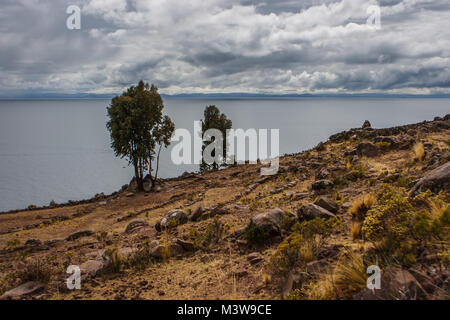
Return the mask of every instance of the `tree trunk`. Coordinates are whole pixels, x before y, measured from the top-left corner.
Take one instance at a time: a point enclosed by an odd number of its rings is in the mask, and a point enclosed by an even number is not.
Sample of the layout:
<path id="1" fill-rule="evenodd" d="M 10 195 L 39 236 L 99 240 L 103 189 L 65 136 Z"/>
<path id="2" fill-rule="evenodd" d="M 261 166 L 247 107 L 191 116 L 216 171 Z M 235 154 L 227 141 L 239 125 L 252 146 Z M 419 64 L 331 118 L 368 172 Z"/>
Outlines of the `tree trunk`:
<path id="1" fill-rule="evenodd" d="M 140 166 L 138 162 L 136 161 L 134 162 L 135 174 L 136 182 L 137 186 L 137 190 L 140 191 L 144 191 L 142 175 L 140 170 Z"/>
<path id="2" fill-rule="evenodd" d="M 162 146 L 161 144 L 159 147 L 157 158 L 156 169 L 154 180 L 154 183 L 152 178 L 152 189 L 156 183 L 157 178 L 158 176 L 159 164 L 160 154 Z"/>

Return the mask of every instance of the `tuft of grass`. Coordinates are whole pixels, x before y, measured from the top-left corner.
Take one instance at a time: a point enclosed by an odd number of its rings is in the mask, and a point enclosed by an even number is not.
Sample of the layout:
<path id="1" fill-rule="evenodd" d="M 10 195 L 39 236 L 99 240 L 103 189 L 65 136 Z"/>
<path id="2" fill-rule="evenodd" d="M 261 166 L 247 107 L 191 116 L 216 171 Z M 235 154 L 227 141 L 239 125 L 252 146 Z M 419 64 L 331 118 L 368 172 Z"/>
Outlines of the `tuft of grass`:
<path id="1" fill-rule="evenodd" d="M 362 227 L 362 223 L 357 221 L 353 221 L 350 226 L 352 238 L 353 240 L 360 239 L 361 239 L 362 233 L 361 231 Z"/>
<path id="2" fill-rule="evenodd" d="M 352 204 L 348 211 L 353 217 L 353 220 L 361 222 L 362 221 L 364 221 L 364 219 L 368 210 L 370 210 L 375 202 L 375 198 L 373 194 L 363 194 L 363 195 L 356 199 Z"/>
<path id="3" fill-rule="evenodd" d="M 333 274 L 334 284 L 336 287 L 338 294 L 346 297 L 358 292 L 367 286 L 367 275 L 366 270 L 367 266 L 364 262 L 363 256 L 359 253 L 348 250 L 345 255 L 345 258 L 338 262 L 334 270 Z"/>
<path id="4" fill-rule="evenodd" d="M 422 161 L 425 155 L 425 153 L 424 146 L 422 142 L 416 142 L 418 143 L 414 144 L 413 149 L 414 156 L 414 160 L 421 161 Z"/>
<path id="5" fill-rule="evenodd" d="M 21 283 L 25 283 L 31 281 L 37 281 L 47 283 L 50 279 L 53 271 L 48 262 L 49 261 L 45 261 L 38 259 L 34 260 L 26 260 L 24 266 L 15 273 L 15 277 L 19 279 Z"/>

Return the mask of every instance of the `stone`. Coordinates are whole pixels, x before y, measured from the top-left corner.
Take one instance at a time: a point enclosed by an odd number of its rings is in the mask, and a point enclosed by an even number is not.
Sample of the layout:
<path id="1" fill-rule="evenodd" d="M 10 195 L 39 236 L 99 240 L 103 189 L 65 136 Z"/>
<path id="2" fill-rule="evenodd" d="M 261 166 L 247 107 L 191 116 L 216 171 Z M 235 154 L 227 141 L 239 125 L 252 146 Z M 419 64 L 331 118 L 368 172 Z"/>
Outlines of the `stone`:
<path id="1" fill-rule="evenodd" d="M 198 220 L 202 214 L 203 212 L 202 206 L 199 205 L 192 213 L 189 218 L 189 220 L 194 222 Z"/>
<path id="2" fill-rule="evenodd" d="M 311 220 L 317 218 L 330 218 L 335 217 L 335 215 L 329 211 L 319 206 L 312 203 L 308 203 L 303 205 L 298 209 L 297 214 L 299 220 L 302 221 L 307 220 Z"/>
<path id="3" fill-rule="evenodd" d="M 356 146 L 356 153 L 361 156 L 372 157 L 374 157 L 378 155 L 378 148 L 373 143 L 369 142 L 362 142 Z"/>
<path id="4" fill-rule="evenodd" d="M 176 243 L 182 247 L 184 251 L 194 251 L 195 249 L 195 247 L 193 243 L 191 242 L 180 239 L 176 239 Z"/>
<path id="5" fill-rule="evenodd" d="M 325 179 L 330 176 L 330 175 L 329 171 L 325 168 L 323 168 L 323 169 L 319 171 L 319 172 L 316 176 L 317 179 Z"/>
<path id="6" fill-rule="evenodd" d="M 45 285 L 43 283 L 34 281 L 30 281 L 23 284 L 17 287 L 6 292 L 2 295 L 0 296 L 0 300 L 20 299 L 33 294 L 40 292 L 44 289 Z"/>
<path id="7" fill-rule="evenodd" d="M 323 179 L 321 180 L 319 180 L 312 183 L 312 190 L 322 190 L 327 188 L 333 186 L 333 182 L 329 180 Z"/>
<path id="8" fill-rule="evenodd" d="M 410 196 L 413 196 L 421 192 L 425 191 L 429 188 L 435 191 L 440 191 L 444 187 L 448 187 L 450 184 L 450 161 L 444 164 L 429 172 L 417 182 L 409 192 Z"/>
<path id="9" fill-rule="evenodd" d="M 315 204 L 335 214 L 338 212 L 339 207 L 337 203 L 328 197 L 320 196 L 314 201 L 314 205 Z"/>
<path id="10" fill-rule="evenodd" d="M 234 271 L 233 274 L 236 278 L 241 278 L 248 275 L 248 271 L 244 269 L 238 269 Z"/>
<path id="11" fill-rule="evenodd" d="M 159 231 L 163 230 L 169 227 L 173 227 L 182 224 L 186 223 L 188 221 L 188 217 L 184 211 L 178 209 L 174 209 L 169 211 L 155 226 L 156 230 Z M 173 222 L 176 225 L 172 225 Z"/>
<path id="12" fill-rule="evenodd" d="M 148 223 L 143 219 L 134 219 L 136 220 L 132 220 L 127 226 L 125 230 L 125 233 L 132 233 L 144 227 L 148 226 Z"/>
<path id="13" fill-rule="evenodd" d="M 365 120 L 362 126 L 362 129 L 366 129 L 371 128 L 371 123 L 367 120 Z"/>
<path id="14" fill-rule="evenodd" d="M 132 197 L 136 195 L 132 192 L 130 192 L 125 195 L 127 197 Z"/>
<path id="15" fill-rule="evenodd" d="M 25 245 L 28 246 L 37 246 L 41 245 L 41 241 L 38 239 L 33 238 L 26 240 Z"/>
<path id="16" fill-rule="evenodd" d="M 109 265 L 109 259 L 103 259 L 103 262 L 98 259 L 97 259 L 95 260 L 88 260 L 80 265 L 81 275 L 82 279 L 85 278 L 91 278 L 95 277 L 103 272 Z"/>
<path id="17" fill-rule="evenodd" d="M 168 257 L 169 253 L 166 249 L 165 246 L 159 244 L 159 245 L 156 246 L 150 249 L 150 254 L 152 257 L 160 259 Z"/>
<path id="18" fill-rule="evenodd" d="M 263 259 L 263 258 L 259 252 L 252 252 L 254 253 L 250 253 L 247 257 L 247 259 L 250 263 L 251 264 L 256 264 L 264 260 Z"/>
<path id="19" fill-rule="evenodd" d="M 48 240 L 43 243 L 48 246 L 53 246 L 66 240 L 63 238 L 56 238 L 54 239 Z"/>
<path id="20" fill-rule="evenodd" d="M 67 236 L 65 240 L 70 241 L 77 240 L 79 238 L 93 235 L 93 231 L 89 230 L 83 230 L 74 233 L 68 236 Z"/>
<path id="21" fill-rule="evenodd" d="M 267 212 L 261 213 L 251 218 L 251 223 L 255 225 L 255 226 L 264 230 L 271 235 L 276 235 L 281 233 L 281 225 L 283 220 L 286 215 L 281 209 L 277 208 Z"/>

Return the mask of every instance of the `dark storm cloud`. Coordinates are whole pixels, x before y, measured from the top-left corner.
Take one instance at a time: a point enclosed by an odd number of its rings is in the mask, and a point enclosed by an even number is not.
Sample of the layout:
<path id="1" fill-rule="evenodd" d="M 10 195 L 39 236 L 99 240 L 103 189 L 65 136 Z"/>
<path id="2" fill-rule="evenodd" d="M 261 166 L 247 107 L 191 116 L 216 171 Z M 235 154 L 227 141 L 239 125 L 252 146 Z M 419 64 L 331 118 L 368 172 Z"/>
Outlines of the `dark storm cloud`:
<path id="1" fill-rule="evenodd" d="M 450 92 L 450 24 L 449 20 L 450 4 L 447 0 L 432 1 L 400 0 L 310 0 L 302 1 L 280 0 L 193 0 L 189 1 L 167 0 L 68 0 L 61 1 L 38 0 L 3 0 L 0 12 L 0 96 L 12 91 L 47 92 L 118 92 L 141 79 L 153 82 L 167 93 L 194 92 L 272 92 L 276 93 L 311 92 L 364 92 L 368 91 L 429 93 L 434 92 Z M 66 25 L 66 7 L 73 4 L 82 7 L 82 30 L 67 30 Z M 381 5 L 381 30 L 375 30 L 366 25 L 367 7 L 375 4 Z"/>

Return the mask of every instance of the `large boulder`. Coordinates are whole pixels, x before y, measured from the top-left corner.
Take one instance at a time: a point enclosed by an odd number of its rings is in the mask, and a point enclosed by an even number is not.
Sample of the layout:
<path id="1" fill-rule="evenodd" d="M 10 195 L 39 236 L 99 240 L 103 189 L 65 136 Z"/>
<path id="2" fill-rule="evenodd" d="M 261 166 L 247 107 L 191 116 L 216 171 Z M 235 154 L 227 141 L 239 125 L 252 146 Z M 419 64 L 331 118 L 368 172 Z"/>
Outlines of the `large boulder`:
<path id="1" fill-rule="evenodd" d="M 362 142 L 356 146 L 356 153 L 361 156 L 374 157 L 378 155 L 378 148 L 373 143 L 369 142 Z"/>
<path id="2" fill-rule="evenodd" d="M 156 230 L 159 231 L 163 230 L 167 228 L 176 226 L 182 224 L 186 223 L 188 221 L 188 217 L 184 211 L 178 209 L 174 209 L 169 211 L 155 226 Z"/>
<path id="3" fill-rule="evenodd" d="M 410 191 L 410 195 L 413 196 L 425 190 L 429 189 L 437 191 L 441 189 L 450 185 L 450 161 L 444 164 L 429 172 L 422 178 L 418 181 Z"/>
<path id="4" fill-rule="evenodd" d="M 284 219 L 286 215 L 281 209 L 277 208 L 267 212 L 261 213 L 251 218 L 251 224 L 267 232 L 268 234 L 272 235 L 281 234 L 281 226 Z"/>
<path id="5" fill-rule="evenodd" d="M 420 298 L 426 298 L 427 294 L 421 285 L 413 275 L 409 271 L 400 269 L 394 269 L 394 270 L 382 273 L 381 285 L 381 289 L 376 289 L 372 290 L 365 288 L 353 296 L 354 300 L 409 300 Z"/>
<path id="6" fill-rule="evenodd" d="M 336 216 L 333 213 L 329 211 L 324 208 L 312 203 L 302 205 L 298 210 L 297 213 L 298 218 L 300 221 L 311 220 L 317 218 L 331 218 Z"/>
<path id="7" fill-rule="evenodd" d="M 323 190 L 329 187 L 333 186 L 333 182 L 329 180 L 325 179 L 321 179 L 323 180 L 318 180 L 314 182 L 313 182 L 311 186 L 312 190 L 318 191 Z"/>
<path id="8" fill-rule="evenodd" d="M 319 206 L 335 214 L 338 212 L 339 207 L 337 203 L 331 199 L 327 197 L 323 196 L 319 196 L 314 202 L 314 204 Z"/>
<path id="9" fill-rule="evenodd" d="M 148 223 L 143 219 L 134 219 L 136 220 L 132 220 L 127 226 L 125 230 L 125 233 L 132 233 L 144 227 L 148 226 Z"/>
<path id="10" fill-rule="evenodd" d="M 0 300 L 20 299 L 25 297 L 39 292 L 43 290 L 45 286 L 43 283 L 34 281 L 30 281 L 23 284 L 17 287 L 6 292 L 2 295 L 0 296 Z"/>
<path id="11" fill-rule="evenodd" d="M 202 206 L 199 205 L 192 213 L 189 218 L 191 222 L 192 221 L 197 221 L 201 216 L 203 212 Z"/>

